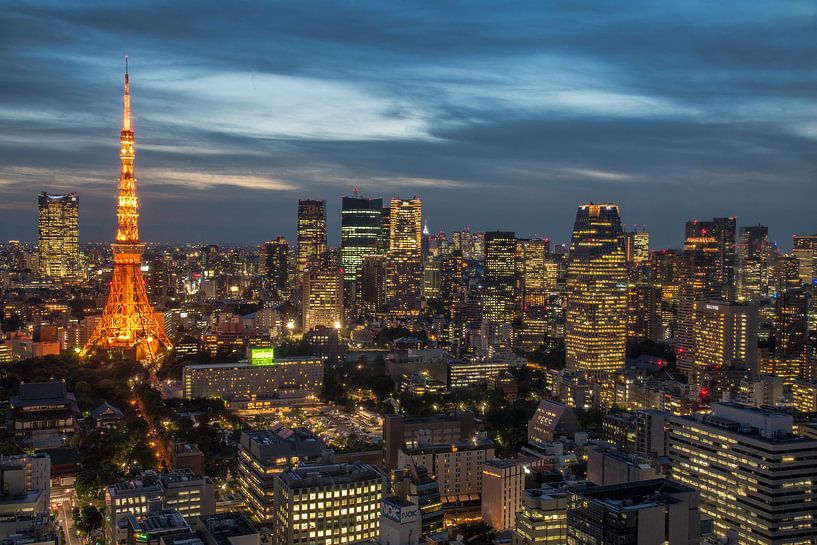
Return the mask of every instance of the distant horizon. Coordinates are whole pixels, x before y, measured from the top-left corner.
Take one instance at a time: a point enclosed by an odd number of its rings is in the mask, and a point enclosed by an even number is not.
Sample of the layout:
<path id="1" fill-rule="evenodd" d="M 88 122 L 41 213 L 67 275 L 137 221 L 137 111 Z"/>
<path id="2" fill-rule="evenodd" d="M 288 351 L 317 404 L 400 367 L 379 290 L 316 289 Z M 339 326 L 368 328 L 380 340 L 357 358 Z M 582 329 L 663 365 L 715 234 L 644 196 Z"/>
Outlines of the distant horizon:
<path id="1" fill-rule="evenodd" d="M 685 220 L 736 215 L 740 225 L 766 224 L 782 248 L 790 248 L 792 234 L 817 232 L 813 207 L 817 199 L 817 54 L 817 3 L 803 0 L 788 2 L 656 3 L 636 0 L 623 6 L 537 2 L 394 6 L 375 2 L 239 5 L 225 12 L 223 4 L 207 0 L 193 4 L 45 2 L 9 2 L 0 21 L 0 101 L 0 240 L 35 240 L 37 193 L 74 191 L 80 196 L 81 234 L 101 243 L 113 236 L 124 53 L 129 53 L 142 238 L 170 243 L 197 239 L 222 243 L 294 236 L 297 198 L 327 198 L 330 243 L 338 244 L 340 197 L 357 186 L 373 197 L 420 195 L 432 233 L 470 225 L 476 230 L 512 230 L 522 236 L 543 235 L 560 242 L 568 241 L 578 203 L 618 202 L 625 226 L 646 225 L 654 248 L 680 247 Z"/>

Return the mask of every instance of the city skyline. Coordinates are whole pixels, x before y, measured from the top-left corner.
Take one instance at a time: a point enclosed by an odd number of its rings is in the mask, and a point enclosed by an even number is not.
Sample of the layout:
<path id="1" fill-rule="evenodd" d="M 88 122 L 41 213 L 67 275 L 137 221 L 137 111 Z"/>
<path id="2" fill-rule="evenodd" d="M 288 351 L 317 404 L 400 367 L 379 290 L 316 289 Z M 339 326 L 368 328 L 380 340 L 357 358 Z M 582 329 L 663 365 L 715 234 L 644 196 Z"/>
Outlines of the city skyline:
<path id="1" fill-rule="evenodd" d="M 812 78 L 815 7 L 805 4 L 720 5 L 712 14 L 705 5 L 631 6 L 612 15 L 587 5 L 564 8 L 528 5 L 514 9 L 441 7 L 398 10 L 385 6 L 328 4 L 310 19 L 297 6 L 245 7 L 224 26 L 208 4 L 194 11 L 175 5 L 164 12 L 168 27 L 156 27 L 153 7 L 102 5 L 91 11 L 73 4 L 10 5 L 4 18 L 0 87 L 5 106 L 0 112 L 0 239 L 36 240 L 36 194 L 74 191 L 81 197 L 81 242 L 106 242 L 114 231 L 115 145 L 121 53 L 130 52 L 135 76 L 135 125 L 141 136 L 139 159 L 146 241 L 256 244 L 280 235 L 294 241 L 297 199 L 327 199 L 327 231 L 332 247 L 339 243 L 341 195 L 351 195 L 355 185 L 372 198 L 421 196 L 430 229 L 512 230 L 524 236 L 542 235 L 566 243 L 577 203 L 610 201 L 620 204 L 624 226 L 647 225 L 654 247 L 681 247 L 685 220 L 715 216 L 737 216 L 740 225 L 768 224 L 770 239 L 789 249 L 792 235 L 813 233 L 808 204 L 816 198 L 815 116 L 807 101 L 816 89 Z M 170 33 L 183 17 L 190 24 L 184 33 Z M 634 36 L 646 32 L 647 48 Z"/>

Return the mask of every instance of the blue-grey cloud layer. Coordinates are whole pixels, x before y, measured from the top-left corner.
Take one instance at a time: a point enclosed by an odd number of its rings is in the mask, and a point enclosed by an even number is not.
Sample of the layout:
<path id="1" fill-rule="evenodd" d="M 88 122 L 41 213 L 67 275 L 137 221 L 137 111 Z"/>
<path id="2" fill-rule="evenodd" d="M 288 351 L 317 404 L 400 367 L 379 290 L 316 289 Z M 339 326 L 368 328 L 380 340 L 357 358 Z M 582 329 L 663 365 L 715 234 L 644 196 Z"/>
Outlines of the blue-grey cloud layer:
<path id="1" fill-rule="evenodd" d="M 735 213 L 741 223 L 766 223 L 786 247 L 793 232 L 817 232 L 814 210 L 817 192 L 817 4 L 810 0 L 783 2 L 505 2 L 76 2 L 4 2 L 0 19 L 0 238 L 34 238 L 36 192 L 74 190 L 81 195 L 83 240 L 108 240 L 113 231 L 122 52 L 131 56 L 143 233 L 146 240 L 253 242 L 293 232 L 298 197 L 325 198 L 336 230 L 340 197 L 356 185 L 372 196 L 422 195 L 431 228 L 513 229 L 524 235 L 542 234 L 566 240 L 578 202 L 612 200 L 622 204 L 625 223 L 647 224 L 657 245 L 678 245 L 684 219 Z"/>

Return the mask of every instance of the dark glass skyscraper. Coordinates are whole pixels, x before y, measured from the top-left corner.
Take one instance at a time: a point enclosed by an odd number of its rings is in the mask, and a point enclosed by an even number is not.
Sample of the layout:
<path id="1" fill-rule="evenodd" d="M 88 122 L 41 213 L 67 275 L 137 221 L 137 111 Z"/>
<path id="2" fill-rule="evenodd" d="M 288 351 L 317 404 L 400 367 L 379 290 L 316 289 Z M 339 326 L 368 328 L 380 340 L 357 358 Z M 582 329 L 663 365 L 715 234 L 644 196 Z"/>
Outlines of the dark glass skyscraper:
<path id="1" fill-rule="evenodd" d="M 282 302 L 287 299 L 289 295 L 288 272 L 288 258 L 289 246 L 287 240 L 281 236 L 275 239 L 262 244 L 259 253 L 259 273 L 265 278 L 266 286 L 270 291 L 271 297 L 274 302 Z"/>
<path id="2" fill-rule="evenodd" d="M 360 281 L 361 267 L 364 256 L 382 253 L 382 207 L 382 199 L 361 198 L 355 197 L 342 197 L 341 236 L 341 258 L 344 271 L 344 281 Z"/>
<path id="3" fill-rule="evenodd" d="M 738 301 L 749 301 L 768 294 L 768 264 L 769 258 L 768 235 L 768 226 L 757 225 L 741 227 L 738 248 L 737 297 Z"/>

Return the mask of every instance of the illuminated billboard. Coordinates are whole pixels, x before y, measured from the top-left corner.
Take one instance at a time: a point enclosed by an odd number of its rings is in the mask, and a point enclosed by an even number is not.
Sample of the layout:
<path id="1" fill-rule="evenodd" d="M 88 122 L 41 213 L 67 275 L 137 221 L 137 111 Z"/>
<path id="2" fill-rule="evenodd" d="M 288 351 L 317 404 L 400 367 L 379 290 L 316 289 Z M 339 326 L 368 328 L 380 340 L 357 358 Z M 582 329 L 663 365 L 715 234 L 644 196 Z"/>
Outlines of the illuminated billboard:
<path id="1" fill-rule="evenodd" d="M 254 366 L 267 366 L 275 364 L 274 351 L 274 347 L 256 347 L 250 349 L 250 363 Z"/>

